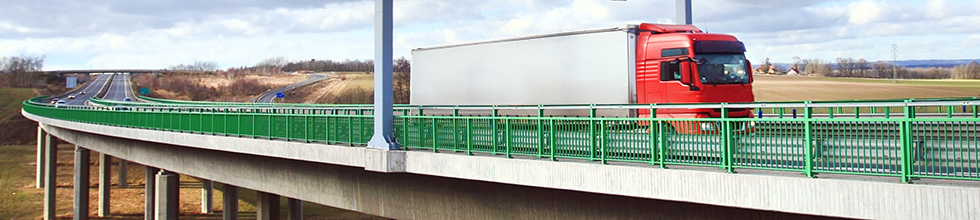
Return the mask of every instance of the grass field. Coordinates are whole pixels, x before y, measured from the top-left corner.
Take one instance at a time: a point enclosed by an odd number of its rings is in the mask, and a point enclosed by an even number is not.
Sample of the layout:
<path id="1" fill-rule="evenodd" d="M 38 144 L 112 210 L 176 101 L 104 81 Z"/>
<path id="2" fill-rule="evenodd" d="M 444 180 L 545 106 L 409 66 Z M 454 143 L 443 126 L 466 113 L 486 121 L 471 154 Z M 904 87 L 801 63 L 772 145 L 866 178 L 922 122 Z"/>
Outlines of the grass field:
<path id="1" fill-rule="evenodd" d="M 757 76 L 753 85 L 756 101 L 800 101 L 807 100 L 816 101 L 849 100 L 895 99 L 914 98 L 980 97 L 980 80 L 899 80 L 896 84 L 890 80 L 843 78 L 806 77 L 784 76 Z"/>
<path id="2" fill-rule="evenodd" d="M 19 114 L 20 110 L 22 106 L 22 102 L 27 99 L 31 98 L 35 96 L 33 89 L 25 88 L 12 88 L 2 87 L 0 90 L 0 118 L 11 115 L 15 114 Z"/>

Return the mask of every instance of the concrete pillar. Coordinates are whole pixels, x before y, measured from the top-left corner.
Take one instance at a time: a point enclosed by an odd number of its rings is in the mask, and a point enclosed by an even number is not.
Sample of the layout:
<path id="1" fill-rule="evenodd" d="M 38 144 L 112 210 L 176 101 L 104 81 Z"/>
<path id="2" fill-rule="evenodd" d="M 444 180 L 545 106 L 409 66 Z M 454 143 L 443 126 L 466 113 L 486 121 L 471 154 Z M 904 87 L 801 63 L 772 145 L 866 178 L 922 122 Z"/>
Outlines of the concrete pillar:
<path id="1" fill-rule="evenodd" d="M 238 187 L 233 185 L 223 184 L 223 211 L 222 215 L 224 220 L 238 220 Z"/>
<path id="2" fill-rule="evenodd" d="M 45 173 L 44 196 L 43 219 L 50 220 L 56 219 L 56 191 L 57 185 L 56 181 L 57 173 L 57 169 L 56 165 L 57 159 L 57 149 L 54 137 L 50 134 L 45 134 L 45 159 Z"/>
<path id="3" fill-rule="evenodd" d="M 118 163 L 118 167 L 119 171 L 117 180 L 119 188 L 124 188 L 128 187 L 128 161 L 127 161 L 120 159 Z"/>
<path id="4" fill-rule="evenodd" d="M 110 206 L 111 202 L 110 197 L 111 187 L 111 166 L 112 160 L 110 156 L 101 152 L 100 156 L 99 173 L 99 194 L 98 217 L 107 217 L 110 212 Z"/>
<path id="5" fill-rule="evenodd" d="M 202 202 L 201 213 L 207 214 L 213 212 L 213 181 L 201 179 L 202 183 L 202 192 L 201 199 L 202 197 Z"/>
<path id="6" fill-rule="evenodd" d="M 279 220 L 280 210 L 279 195 L 269 193 L 261 192 L 257 192 L 258 195 L 256 207 L 257 209 L 257 220 Z"/>
<path id="7" fill-rule="evenodd" d="M 179 174 L 168 171 L 162 169 L 156 176 L 156 183 L 155 213 L 156 220 L 177 220 L 179 216 Z"/>
<path id="8" fill-rule="evenodd" d="M 44 187 L 45 163 L 45 137 L 47 133 L 43 130 L 39 124 L 37 131 L 37 146 L 36 169 L 36 188 L 39 189 Z"/>
<path id="9" fill-rule="evenodd" d="M 288 219 L 291 220 L 302 220 L 303 218 L 303 201 L 301 200 L 296 199 L 292 198 L 289 198 L 287 203 L 289 211 L 288 212 Z"/>
<path id="10" fill-rule="evenodd" d="M 161 170 L 154 167 L 146 166 L 145 187 L 145 203 L 144 220 L 155 220 L 155 204 L 156 192 L 155 194 L 156 186 L 156 174 Z"/>
<path id="11" fill-rule="evenodd" d="M 392 11 L 392 0 L 375 0 L 375 28 L 374 91 L 374 134 L 368 144 L 369 147 L 383 149 L 399 149 L 399 145 L 394 141 L 393 118 L 393 106 L 392 49 L 393 16 Z"/>
<path id="12" fill-rule="evenodd" d="M 90 150 L 81 147 L 76 145 L 74 153 L 74 173 L 73 190 L 74 194 L 73 199 L 73 220 L 87 220 L 89 215 L 89 197 L 90 175 Z"/>

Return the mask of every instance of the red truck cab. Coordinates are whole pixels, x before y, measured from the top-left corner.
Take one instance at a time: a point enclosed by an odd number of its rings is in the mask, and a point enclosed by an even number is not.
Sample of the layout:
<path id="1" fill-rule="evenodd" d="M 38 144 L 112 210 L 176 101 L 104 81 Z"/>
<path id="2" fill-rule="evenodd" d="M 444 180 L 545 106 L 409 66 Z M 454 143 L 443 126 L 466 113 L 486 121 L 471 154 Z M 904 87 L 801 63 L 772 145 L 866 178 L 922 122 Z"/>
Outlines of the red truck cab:
<path id="1" fill-rule="evenodd" d="M 753 102 L 751 65 L 744 55 L 745 49 L 744 44 L 731 35 L 705 33 L 692 25 L 668 25 L 643 23 L 639 27 L 636 62 L 637 103 L 722 103 Z M 662 109 L 657 111 L 657 118 L 721 118 L 721 109 L 703 108 L 705 109 Z M 728 117 L 736 118 L 753 117 L 749 109 L 729 109 Z M 684 129 L 678 128 L 679 132 L 687 133 L 705 129 Z M 639 111 L 641 117 L 650 117 L 649 111 Z"/>

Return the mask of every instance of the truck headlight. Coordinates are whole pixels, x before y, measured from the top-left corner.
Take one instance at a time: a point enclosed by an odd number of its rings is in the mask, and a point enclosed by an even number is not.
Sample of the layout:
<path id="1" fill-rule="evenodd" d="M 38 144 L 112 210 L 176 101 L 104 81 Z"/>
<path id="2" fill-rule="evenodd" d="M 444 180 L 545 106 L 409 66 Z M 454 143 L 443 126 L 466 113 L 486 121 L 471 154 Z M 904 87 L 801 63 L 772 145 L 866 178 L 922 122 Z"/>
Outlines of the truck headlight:
<path id="1" fill-rule="evenodd" d="M 715 124 L 712 122 L 701 122 L 700 125 L 702 131 L 714 131 L 715 129 Z"/>

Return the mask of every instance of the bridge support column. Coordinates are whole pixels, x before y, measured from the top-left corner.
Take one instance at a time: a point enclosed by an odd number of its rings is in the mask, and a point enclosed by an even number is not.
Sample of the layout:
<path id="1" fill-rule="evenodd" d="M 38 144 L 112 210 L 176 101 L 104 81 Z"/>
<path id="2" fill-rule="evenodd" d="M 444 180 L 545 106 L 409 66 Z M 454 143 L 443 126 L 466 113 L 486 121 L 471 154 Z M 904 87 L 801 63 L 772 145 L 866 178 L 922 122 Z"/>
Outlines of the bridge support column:
<path id="1" fill-rule="evenodd" d="M 394 139 L 393 122 L 393 108 L 392 47 L 392 33 L 393 27 L 392 0 L 375 0 L 375 32 L 374 93 L 374 133 L 372 138 L 368 144 L 369 147 L 388 150 L 400 148 L 398 144 Z"/>
<path id="2" fill-rule="evenodd" d="M 128 187 L 128 161 L 123 160 L 119 158 L 118 167 L 119 171 L 118 172 L 118 180 L 117 180 L 119 188 L 124 188 Z"/>
<path id="3" fill-rule="evenodd" d="M 45 136 L 48 134 L 42 128 L 39 123 L 37 130 L 37 145 L 36 168 L 36 188 L 39 189 L 44 187 L 45 165 L 45 152 L 46 154 L 45 147 Z"/>
<path id="4" fill-rule="evenodd" d="M 43 219 L 50 220 L 56 219 L 56 194 L 57 184 L 56 180 L 57 174 L 57 148 L 54 137 L 50 133 L 45 134 L 44 147 L 45 152 L 44 157 L 45 162 L 44 193 L 44 203 L 43 212 L 44 210 Z"/>
<path id="5" fill-rule="evenodd" d="M 145 183 L 145 203 L 144 220 L 155 220 L 155 206 L 156 192 L 155 194 L 156 186 L 156 174 L 161 170 L 154 167 L 146 166 Z"/>
<path id="6" fill-rule="evenodd" d="M 202 202 L 201 211 L 203 214 L 207 214 L 213 212 L 213 181 L 209 180 L 201 179 L 202 185 L 202 196 L 201 194 Z"/>
<path id="7" fill-rule="evenodd" d="M 99 176 L 99 194 L 98 217 L 106 217 L 110 214 L 111 176 L 111 165 L 112 161 L 111 156 L 104 153 L 100 153 Z"/>
<path id="8" fill-rule="evenodd" d="M 280 212 L 280 197 L 279 195 L 263 192 L 257 192 L 258 196 L 257 201 L 257 220 L 279 220 Z"/>
<path id="9" fill-rule="evenodd" d="M 90 175 L 90 150 L 81 147 L 76 145 L 74 153 L 74 173 L 73 190 L 74 194 L 73 199 L 73 219 L 78 220 L 87 220 L 89 213 L 89 197 Z"/>
<path id="10" fill-rule="evenodd" d="M 156 199 L 155 204 L 156 220 L 177 220 L 179 216 L 179 174 L 165 170 L 161 170 L 156 176 Z"/>
<path id="11" fill-rule="evenodd" d="M 238 187 L 233 185 L 223 184 L 223 210 L 222 214 L 223 220 L 238 220 Z"/>
<path id="12" fill-rule="evenodd" d="M 303 218 L 303 201 L 298 199 L 290 198 L 289 197 L 287 201 L 288 209 L 288 220 L 302 220 Z"/>

